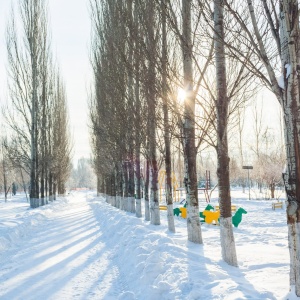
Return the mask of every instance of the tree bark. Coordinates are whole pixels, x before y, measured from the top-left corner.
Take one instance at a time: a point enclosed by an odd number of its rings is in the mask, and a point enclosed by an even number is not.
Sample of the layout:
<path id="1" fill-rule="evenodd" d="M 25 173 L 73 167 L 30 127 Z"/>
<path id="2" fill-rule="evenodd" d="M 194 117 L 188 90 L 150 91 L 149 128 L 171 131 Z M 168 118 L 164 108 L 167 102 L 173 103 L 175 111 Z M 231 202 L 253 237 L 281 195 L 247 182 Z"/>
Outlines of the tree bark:
<path id="1" fill-rule="evenodd" d="M 123 179 L 124 177 L 123 183 L 124 181 L 123 194 L 124 203 L 123 207 L 125 211 L 129 211 L 128 198 L 128 188 L 129 184 L 128 175 L 128 169 L 127 164 L 125 161 L 123 164 Z"/>
<path id="2" fill-rule="evenodd" d="M 145 219 L 146 221 L 150 221 L 150 213 L 149 196 L 149 186 L 150 172 L 149 161 L 147 157 L 146 167 L 146 171 L 144 191 L 145 209 Z"/>
<path id="3" fill-rule="evenodd" d="M 184 88 L 186 93 L 186 97 L 184 103 L 184 123 L 183 127 L 184 135 L 184 148 L 185 170 L 185 183 L 187 202 L 187 222 L 188 240 L 192 242 L 202 244 L 202 234 L 200 224 L 198 198 L 196 164 L 195 130 L 195 96 L 193 90 L 193 79 L 192 56 L 191 8 L 192 0 L 182 0 L 182 17 L 183 21 L 182 25 L 183 29 L 183 36 L 184 38 L 182 42 L 183 63 L 184 83 Z"/>
<path id="4" fill-rule="evenodd" d="M 148 80 L 147 103 L 149 117 L 148 121 L 149 143 L 149 164 L 151 177 L 150 186 L 150 220 L 151 224 L 156 225 L 160 225 L 159 197 L 158 194 L 158 167 L 157 163 L 156 142 L 156 109 L 157 103 L 155 86 L 156 82 L 156 78 L 155 65 L 156 59 L 155 55 L 156 47 L 155 48 L 156 42 L 154 36 L 154 22 L 155 24 L 154 7 L 152 1 L 147 1 L 148 10 L 147 23 L 148 30 L 147 37 L 148 63 Z"/>
<path id="5" fill-rule="evenodd" d="M 165 192 L 166 198 L 167 208 L 168 230 L 175 233 L 175 228 L 173 208 L 172 183 L 171 176 L 172 176 L 171 161 L 170 131 L 168 107 L 168 103 L 167 72 L 167 44 L 166 21 L 166 0 L 161 0 L 162 22 L 162 90 L 164 122 L 164 131 L 165 153 L 166 182 Z"/>
<path id="6" fill-rule="evenodd" d="M 221 239 L 222 257 L 229 265 L 238 266 L 232 225 L 231 206 L 230 185 L 229 168 L 228 145 L 227 131 L 228 115 L 229 100 L 227 96 L 226 66 L 224 42 L 224 15 L 223 0 L 214 0 L 214 28 L 215 32 L 214 37 L 215 51 L 217 96 L 216 100 L 217 118 L 217 152 L 218 166 L 217 171 L 219 192 L 220 214 L 220 231 Z"/>
<path id="7" fill-rule="evenodd" d="M 128 165 L 129 171 L 129 181 L 128 196 L 129 210 L 131 213 L 135 213 L 135 198 L 134 193 L 135 187 L 134 164 L 134 129 L 133 131 L 134 125 L 134 93 L 133 72 L 133 68 L 129 67 L 128 70 L 128 128 L 128 153 L 128 157 L 129 161 Z M 131 34 L 129 34 L 130 39 L 128 45 L 128 61 L 130 65 L 133 65 L 133 39 Z M 129 24 L 132 25 L 133 23 L 133 17 L 132 0 L 128 0 L 127 3 L 128 10 L 127 16 Z M 129 33 L 133 31 L 129 29 Z"/>
<path id="8" fill-rule="evenodd" d="M 300 126 L 298 118 L 298 112 L 300 107 L 299 94 L 299 84 L 300 82 L 298 73 L 299 65 L 299 9 L 297 0 L 282 0 L 280 3 L 280 34 L 281 54 L 282 74 L 284 81 L 284 88 L 282 92 L 282 97 L 281 102 L 283 107 L 285 124 L 285 138 L 287 158 L 287 163 L 286 172 L 284 176 L 285 187 L 287 196 L 287 218 L 290 254 L 290 284 L 295 286 L 296 295 L 300 297 L 300 204 L 300 155 L 299 142 Z"/>
<path id="9" fill-rule="evenodd" d="M 139 15 L 139 9 L 138 4 L 136 1 L 134 12 L 134 21 L 135 31 L 137 36 L 137 40 L 135 42 L 134 60 L 135 76 L 135 129 L 136 127 L 135 134 L 135 154 L 136 166 L 135 170 L 136 174 L 136 216 L 140 219 L 142 216 L 141 193 L 141 162 L 140 158 L 141 152 L 141 132 L 137 129 L 141 124 L 141 110 L 140 87 L 140 57 L 141 53 L 139 50 L 139 18 L 138 13 Z"/>

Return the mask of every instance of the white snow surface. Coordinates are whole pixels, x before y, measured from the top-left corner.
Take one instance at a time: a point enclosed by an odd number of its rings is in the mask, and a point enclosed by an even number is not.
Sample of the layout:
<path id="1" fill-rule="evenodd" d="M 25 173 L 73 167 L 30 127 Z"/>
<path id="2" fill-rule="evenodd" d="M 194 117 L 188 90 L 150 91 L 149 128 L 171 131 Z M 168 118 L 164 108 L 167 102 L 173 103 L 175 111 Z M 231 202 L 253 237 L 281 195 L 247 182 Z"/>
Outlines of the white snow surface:
<path id="1" fill-rule="evenodd" d="M 278 84 L 280 88 L 284 90 L 285 88 L 284 80 L 284 76 L 282 75 L 280 75 L 277 79 Z"/>
<path id="2" fill-rule="evenodd" d="M 286 64 L 285 66 L 286 70 L 286 78 L 288 78 L 291 72 L 291 65 L 290 64 Z"/>
<path id="3" fill-rule="evenodd" d="M 48 205 L 32 210 L 22 196 L 17 196 L 5 203 L 1 199 L 0 206 L 0 300 L 29 299 L 57 300 L 68 299 L 114 299 L 118 300 L 203 299 L 297 299 L 289 291 L 289 258 L 285 209 L 272 210 L 271 206 L 272 200 L 247 200 L 248 195 L 238 191 L 232 191 L 232 203 L 244 208 L 247 212 L 238 228 L 234 228 L 234 233 L 239 267 L 231 267 L 222 261 L 220 243 L 219 226 L 202 224 L 203 246 L 187 242 L 186 220 L 175 216 L 176 233 L 170 233 L 167 228 L 167 211 L 161 211 L 161 225 L 155 226 L 131 213 L 122 211 L 106 203 L 104 198 L 98 197 L 93 192 L 75 192 Z M 204 209 L 206 202 L 200 199 L 200 210 Z M 211 203 L 215 205 L 218 201 L 214 198 Z"/>

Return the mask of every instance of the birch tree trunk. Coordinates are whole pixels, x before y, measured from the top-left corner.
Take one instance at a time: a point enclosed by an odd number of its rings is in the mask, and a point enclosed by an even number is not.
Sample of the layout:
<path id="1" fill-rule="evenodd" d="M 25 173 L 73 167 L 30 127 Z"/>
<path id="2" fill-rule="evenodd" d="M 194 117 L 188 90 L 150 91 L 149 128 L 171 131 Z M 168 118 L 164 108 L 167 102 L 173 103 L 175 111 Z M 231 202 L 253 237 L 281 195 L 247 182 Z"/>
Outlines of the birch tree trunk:
<path id="1" fill-rule="evenodd" d="M 183 37 L 182 44 L 183 62 L 184 84 L 186 95 L 184 103 L 184 126 L 183 124 L 184 137 L 185 182 L 187 202 L 187 222 L 188 240 L 192 242 L 202 244 L 202 234 L 200 224 L 198 200 L 196 165 L 195 129 L 195 96 L 193 90 L 193 79 L 192 56 L 192 43 L 191 20 L 191 8 L 192 0 L 182 0 L 182 15 L 183 23 L 182 21 Z"/>
<path id="2" fill-rule="evenodd" d="M 232 225 L 231 206 L 229 168 L 228 145 L 227 132 L 228 112 L 229 100 L 227 96 L 226 68 L 224 42 L 224 27 L 223 23 L 224 15 L 223 0 L 214 0 L 214 28 L 215 32 L 214 36 L 216 69 L 216 83 L 217 97 L 216 101 L 217 117 L 217 151 L 218 167 L 217 171 L 219 192 L 220 212 L 220 231 L 222 254 L 224 261 L 233 266 L 237 266 L 237 259 Z"/>
<path id="3" fill-rule="evenodd" d="M 121 164 L 122 159 L 120 158 L 119 157 L 119 162 L 117 163 L 116 174 L 116 198 L 117 206 L 119 209 L 123 209 L 122 204 L 123 206 L 122 195 L 122 162 Z"/>
<path id="4" fill-rule="evenodd" d="M 130 157 L 131 155 L 129 166 L 129 176 L 128 185 L 129 183 L 128 192 L 128 205 L 129 205 L 128 209 L 131 213 L 135 213 L 135 203 L 134 190 L 135 188 L 134 171 L 133 150 L 133 139 L 131 143 L 130 141 Z"/>
<path id="5" fill-rule="evenodd" d="M 288 237 L 290 256 L 290 284 L 295 286 L 296 295 L 300 297 L 300 278 L 299 274 L 300 266 L 299 252 L 300 250 L 299 227 L 299 206 L 300 197 L 299 193 L 300 183 L 300 169 L 299 160 L 300 156 L 299 145 L 299 126 L 297 114 L 299 110 L 299 77 L 298 73 L 299 65 L 299 10 L 297 0 L 280 0 L 279 7 L 280 14 L 279 18 L 280 34 L 276 41 L 279 46 L 278 53 L 280 54 L 282 73 L 282 78 L 284 82 L 284 86 L 279 86 L 267 55 L 262 38 L 259 32 L 257 21 L 255 17 L 252 0 L 248 0 L 248 5 L 253 27 L 262 59 L 269 76 L 273 91 L 282 106 L 283 111 L 286 153 L 287 159 L 286 170 L 283 175 L 287 199 L 287 210 Z"/>
<path id="6" fill-rule="evenodd" d="M 171 158 L 170 135 L 168 107 L 168 97 L 167 92 L 168 94 L 167 83 L 167 45 L 166 22 L 166 0 L 161 0 L 162 18 L 162 83 L 163 103 L 164 125 L 165 156 L 166 180 L 166 186 L 165 193 L 166 197 L 167 209 L 168 228 L 170 232 L 175 232 L 174 216 L 173 209 L 172 185 L 171 176 Z"/>
<path id="7" fill-rule="evenodd" d="M 101 177 L 100 173 L 97 173 L 97 197 L 100 197 L 100 193 L 101 193 L 100 189 L 101 185 L 101 179 L 100 175 Z"/>
<path id="8" fill-rule="evenodd" d="M 145 180 L 144 193 L 145 215 L 145 219 L 146 221 L 150 221 L 150 213 L 149 196 L 149 182 L 150 172 L 149 161 L 147 157 L 146 168 L 146 173 Z"/>
<path id="9" fill-rule="evenodd" d="M 123 179 L 124 185 L 123 190 L 124 188 L 123 195 L 123 209 L 126 211 L 128 211 L 128 187 L 129 183 L 128 176 L 128 169 L 126 163 L 127 162 L 123 163 Z"/>
<path id="10" fill-rule="evenodd" d="M 136 193 L 136 216 L 140 219 L 142 216 L 141 193 L 141 162 L 140 158 L 141 154 L 141 131 L 137 129 L 141 123 L 141 109 L 140 86 L 140 59 L 141 51 L 139 51 L 139 34 L 140 36 L 139 29 L 139 6 L 136 0 L 134 11 L 134 26 L 136 34 L 134 57 L 135 81 L 135 129 L 136 127 L 135 134 L 135 145 L 136 175 L 136 189 L 135 187 Z"/>
<path id="11" fill-rule="evenodd" d="M 136 145 L 135 153 L 136 161 L 136 200 L 135 198 L 136 204 L 136 208 L 135 213 L 136 211 L 136 217 L 141 218 L 142 216 L 141 196 L 141 179 L 140 160 L 140 144 Z"/>
<path id="12" fill-rule="evenodd" d="M 6 158 L 4 154 L 4 148 L 2 143 L 2 164 L 3 174 L 3 178 L 4 190 L 5 202 L 7 202 L 7 177 L 6 162 Z"/>
<path id="13" fill-rule="evenodd" d="M 129 29 L 128 57 L 128 59 L 130 66 L 128 69 L 128 120 L 129 128 L 134 128 L 134 93 L 133 89 L 134 85 L 133 80 L 133 68 L 131 67 L 133 64 L 133 37 L 131 33 L 133 31 Z M 128 132 L 129 157 L 130 162 L 128 166 L 129 168 L 129 181 L 128 196 L 129 210 L 131 213 L 135 213 L 135 204 L 134 189 L 135 185 L 134 166 L 134 130 L 129 129 Z M 128 12 L 127 16 L 130 25 L 132 26 L 133 22 L 133 17 L 132 0 L 127 1 Z"/>
<path id="14" fill-rule="evenodd" d="M 53 174 L 51 171 L 49 174 L 49 201 L 53 201 L 54 200 L 53 197 Z"/>
<path id="15" fill-rule="evenodd" d="M 157 163 L 156 142 L 156 109 L 157 103 L 155 86 L 156 82 L 155 62 L 156 60 L 155 56 L 156 46 L 155 48 L 156 42 L 154 36 L 154 26 L 155 22 L 154 13 L 155 13 L 154 8 L 152 1 L 147 1 L 147 9 L 148 15 L 146 19 L 148 31 L 147 36 L 148 64 L 148 86 L 147 103 L 149 118 L 148 122 L 149 142 L 149 148 L 150 176 L 151 180 L 150 185 L 150 220 L 151 224 L 156 225 L 160 225 L 159 197 L 158 192 L 158 167 Z"/>
<path id="16" fill-rule="evenodd" d="M 38 30 L 37 25 L 37 21 L 34 17 L 32 26 L 33 30 L 28 37 L 30 48 L 31 65 L 32 75 L 32 101 L 31 106 L 32 104 L 31 111 L 31 151 L 30 174 L 30 206 L 33 208 L 37 207 L 36 201 L 37 201 L 36 181 L 37 175 L 36 165 L 37 163 L 37 148 L 36 150 L 37 142 L 36 135 L 37 129 L 36 131 L 37 123 L 37 90 L 38 76 L 37 71 L 38 57 L 37 33 Z M 38 11 L 36 5 L 33 5 L 32 10 L 33 8 L 33 16 L 37 16 Z"/>
<path id="17" fill-rule="evenodd" d="M 287 158 L 287 167 L 284 175 L 287 198 L 287 219 L 289 240 L 290 260 L 290 284 L 295 286 L 296 295 L 300 297 L 300 154 L 299 141 L 300 127 L 298 113 L 300 107 L 299 94 L 299 84 L 300 82 L 298 73 L 299 71 L 299 9 L 297 0 L 283 0 L 280 4 L 280 34 L 282 74 L 284 81 L 284 86 L 282 98 L 282 102 L 284 114 L 285 126 L 285 138 Z"/>

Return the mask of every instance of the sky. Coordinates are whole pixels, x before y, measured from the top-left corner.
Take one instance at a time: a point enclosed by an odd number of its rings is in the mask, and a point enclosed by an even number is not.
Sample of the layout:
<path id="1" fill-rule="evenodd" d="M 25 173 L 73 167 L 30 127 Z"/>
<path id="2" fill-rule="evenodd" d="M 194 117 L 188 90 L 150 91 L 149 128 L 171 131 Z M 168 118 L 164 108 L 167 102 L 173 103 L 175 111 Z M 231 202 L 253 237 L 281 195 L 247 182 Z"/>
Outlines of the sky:
<path id="1" fill-rule="evenodd" d="M 80 157 L 90 157 L 90 152 L 89 135 L 87 123 L 88 112 L 87 105 L 88 91 L 90 86 L 91 72 L 89 60 L 90 22 L 89 18 L 88 1 L 84 0 L 48 0 L 49 8 L 50 30 L 52 37 L 52 50 L 54 55 L 57 59 L 63 79 L 66 85 L 70 120 L 70 127 L 74 146 L 73 155 L 74 153 L 73 161 L 75 165 Z M 16 4 L 18 0 L 0 0 L 0 102 L 3 103 L 7 97 L 6 84 L 6 61 L 5 30 L 7 22 L 10 16 L 10 8 L 12 3 Z"/>
<path id="2" fill-rule="evenodd" d="M 89 134 L 87 124 L 88 117 L 87 100 L 91 79 L 91 71 L 89 59 L 90 23 L 88 5 L 89 0 L 48 0 L 49 5 L 50 27 L 52 38 L 52 50 L 58 61 L 62 75 L 66 85 L 70 116 L 70 124 L 74 146 L 74 165 L 82 157 L 90 157 L 91 149 L 90 151 Z M 16 4 L 19 0 L 0 0 L 0 103 L 4 101 L 7 97 L 6 86 L 6 61 L 5 30 L 7 21 L 10 16 L 10 7 L 12 3 Z M 268 127 L 274 128 L 278 132 L 278 102 L 272 93 L 265 91 L 258 96 L 258 102 L 263 103 L 264 109 L 264 119 Z M 253 117 L 250 109 L 246 114 L 245 129 L 249 132 L 253 131 L 252 126 Z"/>

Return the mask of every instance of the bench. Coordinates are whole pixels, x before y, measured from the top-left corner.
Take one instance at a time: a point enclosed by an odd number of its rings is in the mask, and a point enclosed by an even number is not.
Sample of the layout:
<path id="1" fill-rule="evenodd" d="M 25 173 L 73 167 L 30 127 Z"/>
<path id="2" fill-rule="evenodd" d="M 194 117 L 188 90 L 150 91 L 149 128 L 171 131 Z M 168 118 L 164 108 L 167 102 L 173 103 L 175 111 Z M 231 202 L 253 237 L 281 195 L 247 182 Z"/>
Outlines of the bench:
<path id="1" fill-rule="evenodd" d="M 275 210 L 276 208 L 280 208 L 283 209 L 283 202 L 274 202 L 276 203 L 272 203 L 272 209 Z"/>
<path id="2" fill-rule="evenodd" d="M 235 212 L 237 210 L 237 206 L 235 205 L 231 205 L 231 211 Z M 218 204 L 217 206 L 216 204 L 215 209 L 216 211 L 220 209 Z"/>
<path id="3" fill-rule="evenodd" d="M 160 205 L 159 208 L 161 210 L 167 210 L 167 206 L 165 205 Z"/>

